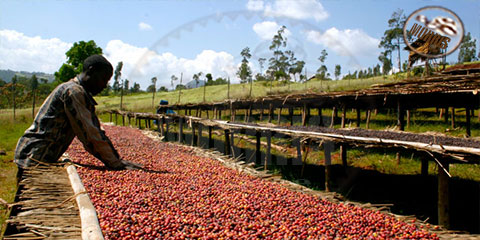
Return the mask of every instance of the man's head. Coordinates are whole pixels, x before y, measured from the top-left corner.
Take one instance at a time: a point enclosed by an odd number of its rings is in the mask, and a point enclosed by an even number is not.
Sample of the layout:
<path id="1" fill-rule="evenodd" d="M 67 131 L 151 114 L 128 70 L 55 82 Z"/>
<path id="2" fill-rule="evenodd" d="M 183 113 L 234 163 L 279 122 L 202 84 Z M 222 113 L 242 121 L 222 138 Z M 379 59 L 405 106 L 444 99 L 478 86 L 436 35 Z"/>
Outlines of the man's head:
<path id="1" fill-rule="evenodd" d="M 83 84 L 87 91 L 89 91 L 92 95 L 96 95 L 102 91 L 107 85 L 109 81 L 113 74 L 113 67 L 109 61 L 100 55 L 92 55 L 85 59 L 83 66 L 83 71 L 81 77 Z"/>

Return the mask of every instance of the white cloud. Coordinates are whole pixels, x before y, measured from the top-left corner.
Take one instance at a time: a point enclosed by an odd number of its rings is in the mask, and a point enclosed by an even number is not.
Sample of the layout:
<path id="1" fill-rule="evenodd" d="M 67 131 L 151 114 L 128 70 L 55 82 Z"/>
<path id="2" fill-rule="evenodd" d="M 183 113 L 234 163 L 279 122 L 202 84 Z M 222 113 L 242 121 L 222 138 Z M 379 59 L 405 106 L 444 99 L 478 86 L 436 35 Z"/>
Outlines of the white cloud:
<path id="1" fill-rule="evenodd" d="M 336 53 L 341 56 L 377 56 L 379 52 L 378 43 L 379 45 L 379 40 L 375 38 L 371 37 L 360 29 L 353 29 L 339 30 L 334 27 L 324 32 L 323 34 L 317 31 L 313 31 L 313 30 L 306 32 L 307 41 L 308 40 L 316 44 L 320 44 L 332 50 Z"/>
<path id="2" fill-rule="evenodd" d="M 317 21 L 321 21 L 326 19 L 329 15 L 321 3 L 316 0 L 277 0 L 273 3 L 266 3 L 266 4 L 251 0 L 247 4 L 247 9 L 259 11 L 260 10 L 264 10 L 264 15 L 272 17 L 285 17 L 289 18 L 302 20 L 309 19 L 313 19 Z"/>
<path id="3" fill-rule="evenodd" d="M 32 37 L 26 36 L 22 33 L 12 30 L 0 30 L 0 69 L 9 69 L 19 71 L 36 71 L 48 73 L 53 73 L 59 69 L 60 67 L 66 60 L 65 53 L 73 44 L 64 42 L 57 38 L 44 39 L 39 36 Z"/>
<path id="4" fill-rule="evenodd" d="M 256 23 L 253 25 L 253 29 L 261 39 L 266 40 L 272 40 L 273 36 L 278 33 L 277 32 L 282 27 L 275 22 L 269 21 L 265 21 L 260 23 Z M 283 36 L 287 37 L 291 35 L 291 32 L 287 29 L 286 28 Z"/>
<path id="5" fill-rule="evenodd" d="M 104 51 L 107 59 L 115 66 L 119 61 L 123 61 L 122 78 L 129 79 L 130 83 L 136 82 L 140 84 L 143 90 L 149 85 L 153 76 L 157 77 L 157 87 L 164 86 L 171 89 L 171 76 L 176 75 L 179 79 L 182 72 L 183 74 L 183 85 L 191 80 L 194 73 L 203 72 L 203 76 L 207 73 L 211 73 L 214 78 L 231 76 L 232 81 L 237 78 L 235 76 L 236 69 L 234 61 L 234 57 L 230 54 L 225 52 L 216 52 L 212 50 L 204 50 L 193 59 L 180 58 L 169 52 L 159 53 L 154 52 L 146 48 L 141 48 L 125 43 L 120 40 L 112 40 L 107 45 Z"/>
<path id="6" fill-rule="evenodd" d="M 146 23 L 142 22 L 141 21 L 138 25 L 139 29 L 143 31 L 148 31 L 153 29 L 152 26 Z"/>
<path id="7" fill-rule="evenodd" d="M 246 5 L 248 10 L 255 11 L 260 11 L 264 9 L 264 4 L 263 0 L 249 0 Z"/>

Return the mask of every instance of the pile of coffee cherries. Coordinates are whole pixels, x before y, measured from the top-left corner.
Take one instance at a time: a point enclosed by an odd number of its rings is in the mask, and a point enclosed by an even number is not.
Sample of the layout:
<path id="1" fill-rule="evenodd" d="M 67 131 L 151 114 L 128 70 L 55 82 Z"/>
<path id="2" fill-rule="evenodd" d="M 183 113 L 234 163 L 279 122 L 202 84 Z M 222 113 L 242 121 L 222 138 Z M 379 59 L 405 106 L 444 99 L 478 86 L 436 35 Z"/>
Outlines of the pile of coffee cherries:
<path id="1" fill-rule="evenodd" d="M 78 140 L 74 140 L 68 151 L 72 160 L 85 166 L 77 168 L 82 180 L 97 211 L 101 228 L 106 239 L 439 239 L 436 235 L 412 224 L 397 220 L 393 217 L 380 212 L 362 208 L 348 204 L 337 204 L 306 194 L 290 190 L 279 184 L 241 173 L 224 166 L 219 161 L 193 153 L 191 149 L 170 143 L 155 141 L 146 136 L 139 130 L 126 127 L 104 126 L 107 134 L 123 159 L 145 165 L 143 170 L 123 170 L 117 171 L 107 170 L 101 162 L 86 151 Z"/>

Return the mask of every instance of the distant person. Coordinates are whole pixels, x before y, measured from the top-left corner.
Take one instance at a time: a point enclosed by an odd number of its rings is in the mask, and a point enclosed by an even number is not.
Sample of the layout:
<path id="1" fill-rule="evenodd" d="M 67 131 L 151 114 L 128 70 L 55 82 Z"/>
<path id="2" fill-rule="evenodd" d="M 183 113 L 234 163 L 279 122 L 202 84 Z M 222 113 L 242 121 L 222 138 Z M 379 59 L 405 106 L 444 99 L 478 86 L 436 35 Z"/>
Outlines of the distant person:
<path id="1" fill-rule="evenodd" d="M 82 142 L 85 149 L 105 164 L 109 169 L 129 169 L 141 166 L 121 159 L 111 142 L 100 127 L 100 123 L 95 113 L 96 102 L 93 97 L 105 88 L 113 73 L 113 67 L 102 55 L 93 55 L 84 60 L 82 73 L 69 81 L 61 84 L 54 89 L 40 108 L 33 123 L 19 140 L 15 149 L 14 161 L 19 168 L 17 177 L 20 180 L 24 168 L 36 165 L 40 162 L 51 163 L 56 162 L 68 148 L 75 136 Z"/>
<path id="2" fill-rule="evenodd" d="M 168 108 L 165 110 L 166 109 L 160 106 L 165 106 L 169 104 L 170 103 L 166 100 L 161 100 L 159 103 L 160 107 L 157 109 L 156 113 L 159 114 L 176 114 L 176 112 L 172 110 L 169 108 Z"/>

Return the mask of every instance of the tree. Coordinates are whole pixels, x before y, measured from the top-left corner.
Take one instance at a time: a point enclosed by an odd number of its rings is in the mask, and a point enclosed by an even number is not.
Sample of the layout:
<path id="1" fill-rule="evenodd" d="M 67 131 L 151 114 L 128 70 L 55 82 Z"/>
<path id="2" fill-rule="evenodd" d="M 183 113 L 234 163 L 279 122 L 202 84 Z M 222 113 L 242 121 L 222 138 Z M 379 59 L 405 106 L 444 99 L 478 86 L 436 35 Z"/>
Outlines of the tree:
<path id="1" fill-rule="evenodd" d="M 328 54 L 325 49 L 323 49 L 319 58 L 317 59 L 321 62 L 321 66 L 317 69 L 317 73 L 316 75 L 317 79 L 322 80 L 328 79 L 327 78 L 327 74 L 326 76 L 327 70 L 327 69 L 326 65 L 324 65 L 326 58 L 328 55 Z"/>
<path id="2" fill-rule="evenodd" d="M 258 60 L 260 67 L 260 74 L 263 74 L 263 70 L 264 64 L 266 60 L 265 58 L 259 58 Z"/>
<path id="3" fill-rule="evenodd" d="M 203 73 L 201 72 L 198 73 L 193 75 L 193 77 L 192 77 L 195 82 L 195 88 L 198 88 L 199 81 L 201 76 Z"/>
<path id="4" fill-rule="evenodd" d="M 172 90 L 176 90 L 174 88 L 174 81 L 175 83 L 178 79 L 179 78 L 174 75 L 172 75 L 171 78 L 171 82 Z"/>
<path id="5" fill-rule="evenodd" d="M 477 59 L 475 55 L 476 55 L 476 40 L 472 38 L 470 32 L 468 32 L 464 37 L 461 44 L 459 49 L 458 60 L 459 63 L 475 61 Z M 480 58 L 480 53 L 479 56 Z"/>
<path id="6" fill-rule="evenodd" d="M 153 77 L 151 80 L 153 86 L 152 90 L 151 88 L 153 94 L 152 97 L 152 109 L 154 106 L 154 101 L 156 89 L 156 85 L 157 79 L 156 77 Z"/>
<path id="7" fill-rule="evenodd" d="M 213 85 L 213 78 L 211 73 L 208 73 L 204 76 L 207 78 L 207 81 L 205 85 Z"/>
<path id="8" fill-rule="evenodd" d="M 121 94 L 120 103 L 120 110 L 124 109 L 123 108 L 123 85 L 125 84 L 119 84 L 119 80 L 121 76 L 121 71 L 123 66 L 123 62 L 121 60 L 117 65 L 114 72 L 114 91 L 116 91 L 120 90 Z"/>
<path id="9" fill-rule="evenodd" d="M 286 79 L 288 76 L 287 72 L 288 68 L 288 56 L 287 58 L 282 50 L 282 47 L 285 48 L 287 44 L 287 38 L 283 36 L 286 28 L 287 27 L 283 26 L 277 31 L 277 34 L 272 38 L 272 43 L 269 47 L 270 50 L 273 51 L 273 56 L 269 60 L 269 67 L 267 72 L 270 76 L 271 82 L 270 87 L 270 91 L 272 87 L 272 82 L 274 78 L 277 81 L 281 79 Z"/>
<path id="10" fill-rule="evenodd" d="M 380 43 L 379 46 L 383 48 L 391 54 L 396 49 L 398 53 L 398 68 L 401 72 L 401 61 L 400 46 L 403 42 L 403 27 L 406 21 L 406 17 L 402 9 L 397 9 L 391 16 L 388 22 L 389 29 L 385 31 Z M 391 55 L 390 58 L 391 60 Z"/>
<path id="11" fill-rule="evenodd" d="M 241 56 L 243 57 L 242 62 L 236 74 L 240 79 L 240 83 L 245 83 L 250 82 L 252 73 L 251 69 L 248 64 L 249 62 L 248 60 L 251 56 L 249 47 L 245 47 L 241 52 Z"/>
<path id="12" fill-rule="evenodd" d="M 158 90 L 160 92 L 168 92 L 168 90 L 165 86 L 161 86 Z"/>
<path id="13" fill-rule="evenodd" d="M 381 52 L 379 57 L 378 58 L 379 60 L 382 64 L 382 71 L 383 75 L 387 75 L 391 69 L 392 68 L 392 64 L 391 59 L 388 58 L 389 52 L 390 51 L 383 51 L 385 52 Z"/>
<path id="14" fill-rule="evenodd" d="M 35 103 L 36 95 L 35 97 L 36 90 L 38 87 L 38 80 L 35 74 L 34 73 L 31 79 L 31 83 L 30 85 L 32 93 L 32 118 L 36 117 L 35 116 Z"/>
<path id="15" fill-rule="evenodd" d="M 125 79 L 124 83 L 124 87 L 123 87 L 125 92 L 127 92 L 128 94 L 129 88 L 129 80 L 127 79 Z"/>
<path id="16" fill-rule="evenodd" d="M 338 80 L 338 78 L 341 74 L 341 65 L 337 64 L 336 66 L 335 64 L 335 70 L 334 74 L 336 79 Z"/>
<path id="17" fill-rule="evenodd" d="M 140 91 L 140 85 L 137 83 L 135 81 L 131 89 L 130 88 L 130 92 L 135 93 L 141 92 Z"/>
<path id="18" fill-rule="evenodd" d="M 89 42 L 82 41 L 74 43 L 72 47 L 66 52 L 67 60 L 54 75 L 57 82 L 65 82 L 76 76 L 78 74 L 83 70 L 83 61 L 88 57 L 95 54 L 102 54 L 102 49 L 96 45 L 96 44 L 93 40 L 87 41 Z"/>

